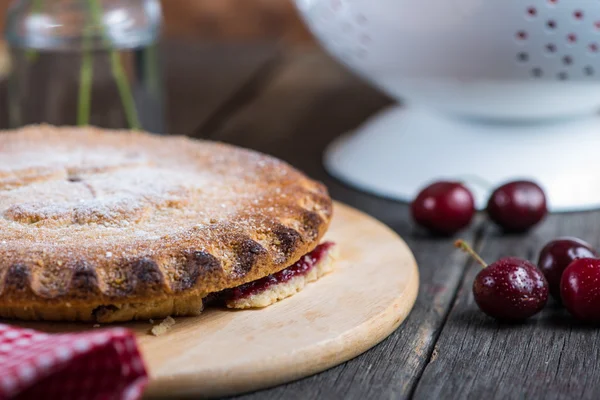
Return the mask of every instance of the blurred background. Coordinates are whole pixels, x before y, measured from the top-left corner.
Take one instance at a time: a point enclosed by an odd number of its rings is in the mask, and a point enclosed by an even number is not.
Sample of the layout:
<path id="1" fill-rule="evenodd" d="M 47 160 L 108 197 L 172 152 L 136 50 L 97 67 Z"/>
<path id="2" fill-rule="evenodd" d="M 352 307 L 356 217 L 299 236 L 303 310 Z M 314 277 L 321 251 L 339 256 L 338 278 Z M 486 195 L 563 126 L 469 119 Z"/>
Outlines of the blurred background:
<path id="1" fill-rule="evenodd" d="M 539 181 L 551 191 L 556 210 L 570 211 L 600 206 L 600 185 L 592 166 L 600 143 L 600 90 L 600 9 L 586 0 L 555 2 L 488 2 L 477 0 L 437 1 L 431 14 L 426 2 L 410 1 L 414 12 L 406 12 L 404 2 L 336 0 L 301 1 L 304 16 L 324 47 L 318 47 L 290 0 L 17 0 L 5 31 L 11 53 L 0 47 L 0 91 L 0 123 L 12 128 L 39 123 L 59 125 L 92 125 L 116 129 L 142 129 L 148 132 L 205 136 L 230 123 L 231 109 L 243 109 L 273 86 L 279 98 L 260 108 L 273 128 L 265 138 L 272 140 L 282 130 L 273 123 L 276 114 L 282 126 L 296 123 L 292 117 L 278 111 L 283 106 L 296 111 L 301 99 L 306 110 L 322 112 L 321 123 L 341 124 L 321 149 L 326 169 L 339 179 L 379 195 L 406 201 L 426 182 L 444 177 L 471 177 L 476 169 L 478 181 L 500 183 L 518 176 Z M 481 208 L 485 205 L 491 183 L 474 188 Z M 4 20 L 10 0 L 0 0 L 0 21 Z M 337 113 L 323 104 L 356 109 Z M 249 125 L 260 119 L 256 111 L 248 114 Z M 416 164 L 421 167 L 407 175 L 395 172 L 413 170 Z M 520 162 L 506 162 L 505 153 Z M 422 165 L 425 157 L 436 161 Z M 250 146 L 251 140 L 236 144 Z M 531 154 L 545 154 L 536 160 Z"/>
<path id="2" fill-rule="evenodd" d="M 67 9 L 77 13 L 93 13 L 85 1 L 66 1 L 59 7 L 60 1 L 0 0 L 0 25 L 7 24 L 7 12 L 11 4 L 20 4 L 12 9 L 11 26 L 2 26 L 4 36 L 0 43 L 0 89 L 8 91 L 8 96 L 0 96 L 0 105 L 8 97 L 9 105 L 0 108 L 0 123 L 12 128 L 41 122 L 59 125 L 94 125 L 110 128 L 141 128 L 151 132 L 190 133 L 179 129 L 178 122 L 185 119 L 177 112 L 183 106 L 173 106 L 171 99 L 181 97 L 184 92 L 194 94 L 194 99 L 187 101 L 197 107 L 208 102 L 211 85 L 215 83 L 215 90 L 221 91 L 227 77 L 223 70 L 235 65 L 252 73 L 258 62 L 263 63 L 285 50 L 286 55 L 298 50 L 314 51 L 317 47 L 291 0 L 198 0 L 102 1 L 104 13 L 111 9 L 124 10 L 134 19 L 144 14 L 138 10 L 156 1 L 162 4 L 162 23 L 148 16 L 142 31 L 154 37 L 148 42 L 132 44 L 112 43 L 119 51 L 121 71 L 116 70 L 108 52 L 94 52 L 92 65 L 86 65 L 87 53 L 81 50 L 64 52 L 57 50 L 48 38 L 61 35 L 61 30 L 51 29 L 46 32 L 44 24 L 22 22 L 39 12 L 51 14 L 83 38 L 86 27 L 78 24 L 79 18 L 68 15 Z M 162 26 L 163 43 L 161 52 L 152 51 L 157 38 L 151 34 L 156 26 Z M 121 40 L 140 40 L 136 33 L 123 33 L 113 25 Z M 31 46 L 18 40 L 32 41 L 35 36 L 46 43 Z M 207 69 L 214 72 L 220 80 L 218 85 L 209 76 Z M 2 86 L 5 77 L 10 79 L 9 84 Z M 36 27 L 28 31 L 20 26 Z M 45 50 L 39 54 L 32 48 Z M 35 11 L 36 7 L 42 7 L 44 11 Z M 126 87 L 129 79 L 132 87 Z"/>
<path id="3" fill-rule="evenodd" d="M 235 40 L 261 40 L 272 39 L 279 40 L 288 45 L 302 45 L 311 42 L 311 37 L 302 24 L 291 1 L 282 0 L 162 0 L 167 35 L 173 37 L 196 37 L 200 36 L 212 39 Z M 0 0 L 0 21 L 4 21 L 6 11 L 10 0 Z"/>

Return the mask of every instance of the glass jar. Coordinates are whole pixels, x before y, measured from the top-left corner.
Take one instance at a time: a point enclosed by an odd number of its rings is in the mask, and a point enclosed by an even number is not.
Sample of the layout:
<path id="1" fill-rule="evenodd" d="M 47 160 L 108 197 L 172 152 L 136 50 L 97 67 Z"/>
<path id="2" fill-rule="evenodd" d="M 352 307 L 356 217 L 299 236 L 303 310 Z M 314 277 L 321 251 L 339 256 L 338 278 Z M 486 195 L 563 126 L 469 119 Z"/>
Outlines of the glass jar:
<path id="1" fill-rule="evenodd" d="M 162 22 L 160 0 L 14 0 L 9 9 L 5 26 L 5 37 L 10 48 L 12 68 L 8 83 L 9 119 L 12 128 L 35 123 L 47 123 L 57 125 L 93 125 L 108 128 L 142 129 L 157 133 L 164 133 L 164 94 L 158 44 Z"/>

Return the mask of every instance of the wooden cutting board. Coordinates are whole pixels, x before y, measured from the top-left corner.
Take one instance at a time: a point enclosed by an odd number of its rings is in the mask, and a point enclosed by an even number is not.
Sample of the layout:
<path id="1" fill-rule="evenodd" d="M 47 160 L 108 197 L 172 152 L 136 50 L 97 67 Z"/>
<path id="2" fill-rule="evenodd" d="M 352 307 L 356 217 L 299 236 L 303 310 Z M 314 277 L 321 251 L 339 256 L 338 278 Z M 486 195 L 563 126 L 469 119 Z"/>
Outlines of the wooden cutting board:
<path id="1" fill-rule="evenodd" d="M 391 230 L 372 218 L 350 207 L 336 203 L 334 219 L 327 238 L 338 243 L 341 255 L 335 271 L 312 284 L 296 295 L 264 309 L 238 311 L 214 309 L 205 311 L 201 316 L 192 318 L 178 318 L 174 327 L 163 336 L 155 337 L 148 334 L 151 324 L 137 323 L 122 325 L 137 331 L 141 349 L 151 376 L 151 381 L 146 393 L 146 397 L 189 396 L 225 396 L 268 387 L 305 377 L 342 363 L 364 352 L 384 339 L 396 329 L 407 316 L 416 299 L 419 281 L 417 265 L 407 245 Z M 34 323 L 26 326 L 47 331 L 71 331 L 91 328 L 80 324 Z"/>

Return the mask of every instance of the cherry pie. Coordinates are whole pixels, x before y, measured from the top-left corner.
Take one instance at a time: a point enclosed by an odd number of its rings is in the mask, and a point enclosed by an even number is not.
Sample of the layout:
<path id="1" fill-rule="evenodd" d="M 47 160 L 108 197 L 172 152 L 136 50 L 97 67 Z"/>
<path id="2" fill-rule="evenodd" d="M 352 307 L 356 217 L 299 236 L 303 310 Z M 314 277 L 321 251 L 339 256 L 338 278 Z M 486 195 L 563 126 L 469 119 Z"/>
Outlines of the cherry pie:
<path id="1" fill-rule="evenodd" d="M 143 133 L 105 131 L 94 128 L 59 128 L 48 126 L 34 126 L 0 134 L 0 317 L 32 320 L 69 320 L 109 322 L 177 316 L 198 315 L 209 300 L 236 308 L 263 307 L 292 294 L 330 270 L 333 257 L 332 244 L 320 244 L 332 218 L 332 201 L 324 187 L 281 161 L 265 155 L 223 144 L 180 137 L 161 137 Z"/>

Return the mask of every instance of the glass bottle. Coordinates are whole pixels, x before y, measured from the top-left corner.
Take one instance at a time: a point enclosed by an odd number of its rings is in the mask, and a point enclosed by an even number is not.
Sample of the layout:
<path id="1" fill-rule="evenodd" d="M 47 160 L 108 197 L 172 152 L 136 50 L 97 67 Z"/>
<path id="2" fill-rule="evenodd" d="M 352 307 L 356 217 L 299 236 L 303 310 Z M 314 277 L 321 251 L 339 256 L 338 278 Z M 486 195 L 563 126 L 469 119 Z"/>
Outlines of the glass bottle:
<path id="1" fill-rule="evenodd" d="M 160 0 L 14 0 L 9 9 L 5 26 L 5 36 L 11 52 L 11 72 L 8 83 L 9 121 L 12 128 L 35 123 L 47 123 L 57 125 L 90 125 L 118 129 L 142 129 L 157 133 L 165 132 L 163 81 L 158 46 L 162 22 Z"/>

